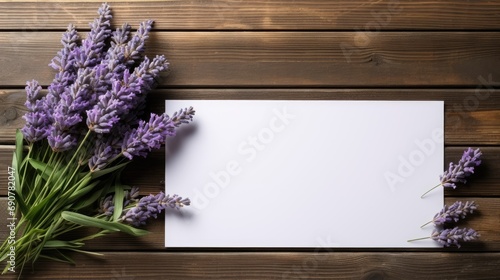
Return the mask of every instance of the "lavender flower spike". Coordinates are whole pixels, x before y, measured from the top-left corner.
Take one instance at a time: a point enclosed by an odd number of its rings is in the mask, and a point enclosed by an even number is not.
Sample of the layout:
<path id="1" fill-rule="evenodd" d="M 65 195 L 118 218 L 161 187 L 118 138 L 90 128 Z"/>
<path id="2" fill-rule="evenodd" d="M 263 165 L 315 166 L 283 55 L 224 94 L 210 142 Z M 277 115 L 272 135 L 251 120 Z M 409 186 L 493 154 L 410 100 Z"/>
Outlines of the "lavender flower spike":
<path id="1" fill-rule="evenodd" d="M 122 154 L 131 160 L 134 156 L 141 156 L 145 157 L 151 149 L 157 149 L 164 143 L 167 136 L 175 136 L 175 128 L 182 124 L 191 121 L 195 112 L 192 107 L 175 112 L 172 118 L 165 114 L 159 115 L 151 114 L 150 122 L 140 121 L 138 128 L 126 133 L 124 139 L 122 146 Z"/>
<path id="2" fill-rule="evenodd" d="M 445 205 L 441 211 L 435 215 L 433 220 L 423 225 L 422 227 L 430 223 L 434 223 L 436 225 L 442 225 L 454 222 L 456 222 L 461 219 L 464 219 L 468 214 L 472 214 L 474 210 L 476 210 L 478 206 L 474 201 L 470 202 L 468 201 L 464 203 L 460 201 L 458 201 L 449 206 Z"/>
<path id="3" fill-rule="evenodd" d="M 25 104 L 28 110 L 28 111 L 23 117 L 26 121 L 25 126 L 21 130 L 26 140 L 31 143 L 47 138 L 49 134 L 52 121 L 51 111 L 48 103 L 46 97 L 39 98 L 41 87 L 36 80 L 27 83 L 26 90 L 27 96 L 27 100 Z"/>
<path id="4" fill-rule="evenodd" d="M 128 210 L 125 214 L 121 219 L 125 222 L 137 227 L 146 224 L 146 220 L 152 217 L 157 219 L 157 215 L 167 208 L 179 209 L 182 207 L 190 205 L 190 200 L 187 198 L 183 199 L 183 198 L 176 195 L 170 196 L 171 195 L 166 195 L 162 192 L 158 193 L 160 194 L 146 196 L 140 199 L 136 206 Z"/>
<path id="5" fill-rule="evenodd" d="M 450 163 L 449 169 L 445 171 L 440 177 L 441 183 L 431 189 L 425 193 L 421 196 L 422 198 L 428 193 L 434 189 L 441 185 L 444 187 L 450 187 L 454 189 L 457 187 L 455 183 L 466 183 L 466 177 L 467 177 L 474 173 L 474 169 L 481 164 L 480 158 L 482 154 L 479 148 L 475 150 L 469 147 L 463 154 L 461 159 L 459 160 L 458 164 Z"/>
<path id="6" fill-rule="evenodd" d="M 408 240 L 408 242 L 411 242 L 419 240 L 428 239 L 432 239 L 436 241 L 446 247 L 451 247 L 449 246 L 454 245 L 460 248 L 459 242 L 466 242 L 475 240 L 479 238 L 480 234 L 475 231 L 475 230 L 471 228 L 467 229 L 468 228 L 462 228 L 456 227 L 452 229 L 446 229 L 434 230 L 430 237 L 426 237 Z"/>
<path id="7" fill-rule="evenodd" d="M 459 244 L 460 240 L 465 242 L 474 240 L 479 238 L 480 236 L 475 230 L 471 228 L 467 229 L 468 228 L 462 228 L 456 227 L 452 229 L 434 230 L 431 236 L 432 239 L 447 247 L 454 245 L 460 248 L 461 245 Z"/>

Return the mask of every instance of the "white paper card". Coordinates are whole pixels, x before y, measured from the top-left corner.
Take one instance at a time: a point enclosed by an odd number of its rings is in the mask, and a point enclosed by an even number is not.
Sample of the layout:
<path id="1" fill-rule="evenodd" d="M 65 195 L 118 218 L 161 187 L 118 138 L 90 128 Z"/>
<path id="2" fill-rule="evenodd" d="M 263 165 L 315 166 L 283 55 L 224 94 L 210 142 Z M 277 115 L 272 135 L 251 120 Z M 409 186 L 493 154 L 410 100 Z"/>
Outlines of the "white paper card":
<path id="1" fill-rule="evenodd" d="M 443 145 L 444 105 L 442 101 L 273 101 L 251 100 L 166 100 L 168 114 L 192 105 L 197 112 L 192 124 L 180 126 L 177 137 L 168 139 L 166 146 L 166 192 L 191 198 L 193 204 L 178 211 L 167 211 L 165 218 L 165 247 L 440 247 L 431 239 L 408 243 L 408 239 L 430 236 L 433 226 L 419 227 L 433 218 L 443 205 L 443 190 L 439 187 L 422 199 L 421 195 L 439 182 L 439 176 L 443 170 Z"/>

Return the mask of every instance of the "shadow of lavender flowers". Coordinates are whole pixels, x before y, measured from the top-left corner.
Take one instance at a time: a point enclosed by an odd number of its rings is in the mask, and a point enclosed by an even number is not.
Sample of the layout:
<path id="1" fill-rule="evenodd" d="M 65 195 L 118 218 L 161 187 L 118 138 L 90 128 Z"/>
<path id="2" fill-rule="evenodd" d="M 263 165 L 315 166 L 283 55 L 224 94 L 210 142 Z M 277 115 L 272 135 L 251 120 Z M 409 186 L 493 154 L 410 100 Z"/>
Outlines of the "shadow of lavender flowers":
<path id="1" fill-rule="evenodd" d="M 196 122 L 194 122 L 189 125 L 180 127 L 176 130 L 176 136 L 168 139 L 165 144 L 166 154 L 166 160 L 167 162 L 175 160 L 176 155 L 180 153 L 182 149 L 185 139 L 195 134 L 198 129 L 198 126 Z"/>

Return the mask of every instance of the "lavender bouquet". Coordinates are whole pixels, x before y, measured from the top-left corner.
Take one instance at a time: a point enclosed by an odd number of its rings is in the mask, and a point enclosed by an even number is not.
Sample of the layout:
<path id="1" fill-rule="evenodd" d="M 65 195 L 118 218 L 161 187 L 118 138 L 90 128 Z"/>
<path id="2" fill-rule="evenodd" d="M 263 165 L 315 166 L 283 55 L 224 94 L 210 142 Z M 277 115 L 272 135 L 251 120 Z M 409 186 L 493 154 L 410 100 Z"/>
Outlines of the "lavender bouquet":
<path id="1" fill-rule="evenodd" d="M 168 70 L 169 63 L 162 54 L 151 59 L 144 55 L 145 44 L 152 26 L 152 20 L 142 22 L 136 32 L 132 35 L 130 25 L 126 24 L 112 32 L 110 24 L 111 12 L 108 4 L 103 4 L 98 11 L 98 17 L 90 24 L 91 30 L 84 39 L 80 38 L 74 27 L 70 25 L 61 40 L 63 47 L 49 65 L 56 71 L 55 77 L 44 96 L 41 86 L 34 80 L 27 83 L 26 124 L 16 135 L 16 147 L 10 172 L 14 179 L 9 188 L 9 195 L 16 198 L 9 203 L 11 219 L 10 234 L 0 247 L 0 261 L 7 264 L 2 272 L 21 272 L 26 263 L 33 263 L 40 257 L 72 263 L 66 252 L 71 251 L 94 254 L 81 249 L 86 240 L 114 232 L 123 232 L 136 236 L 144 235 L 148 232 L 138 228 L 150 217 L 155 217 L 166 208 L 179 208 L 189 204 L 189 200 L 176 195 L 170 196 L 162 193 L 139 198 L 137 189 L 121 184 L 120 173 L 135 156 L 145 157 L 151 150 L 160 148 L 166 137 L 173 137 L 178 127 L 191 121 L 195 111 L 191 108 L 182 109 L 171 116 L 151 114 L 148 120 L 140 119 L 145 107 L 146 94 L 153 88 L 162 71 Z M 82 227 L 94 227 L 100 229 L 97 233 L 74 240 L 63 239 L 66 234 Z"/>

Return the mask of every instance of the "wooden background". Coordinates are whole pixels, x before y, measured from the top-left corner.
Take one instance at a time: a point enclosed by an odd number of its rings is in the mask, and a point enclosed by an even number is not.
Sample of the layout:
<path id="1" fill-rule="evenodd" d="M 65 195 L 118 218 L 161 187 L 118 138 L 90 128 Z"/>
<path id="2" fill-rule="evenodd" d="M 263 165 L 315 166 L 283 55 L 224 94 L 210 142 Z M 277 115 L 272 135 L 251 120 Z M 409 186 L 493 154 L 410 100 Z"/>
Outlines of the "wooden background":
<path id="1" fill-rule="evenodd" d="M 460 249 L 334 249 L 316 248 L 300 249 L 168 250 L 163 247 L 163 221 L 159 220 L 147 227 L 153 234 L 137 239 L 119 234 L 88 243 L 88 249 L 104 253 L 106 257 L 99 259 L 76 255 L 77 266 L 42 263 L 36 266 L 36 275 L 27 270 L 25 279 L 370 279 L 497 279 L 500 265 L 500 94 L 500 1 L 465 1 L 317 0 L 305 1 L 178 0 L 122 3 L 111 1 L 115 24 L 129 22 L 135 26 L 144 19 L 153 18 L 157 24 L 148 44 L 149 54 L 165 54 L 172 62 L 172 72 L 151 95 L 149 103 L 153 111 L 162 112 L 164 98 L 198 99 L 299 99 L 358 100 L 445 100 L 445 162 L 456 161 L 467 146 L 481 147 L 484 152 L 483 164 L 467 185 L 445 193 L 447 204 L 458 200 L 477 200 L 481 210 L 463 224 L 479 230 L 481 242 L 467 244 Z M 7 167 L 10 163 L 15 128 L 23 126 L 24 83 L 34 78 L 47 86 L 54 74 L 47 65 L 59 48 L 59 40 L 68 23 L 73 22 L 80 31 L 86 30 L 100 3 L 95 1 L 42 1 L 14 2 L 0 0 L 0 210 L 6 205 Z M 164 155 L 160 150 L 131 167 L 127 182 L 140 186 L 144 193 L 162 190 Z M 0 236 L 6 237 L 6 212 L 0 211 Z"/>

